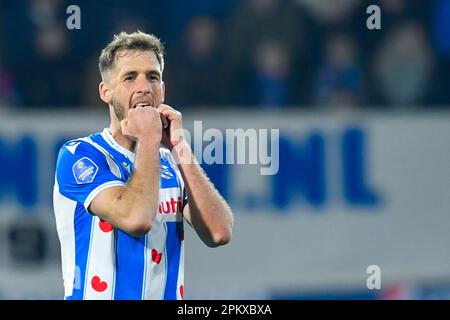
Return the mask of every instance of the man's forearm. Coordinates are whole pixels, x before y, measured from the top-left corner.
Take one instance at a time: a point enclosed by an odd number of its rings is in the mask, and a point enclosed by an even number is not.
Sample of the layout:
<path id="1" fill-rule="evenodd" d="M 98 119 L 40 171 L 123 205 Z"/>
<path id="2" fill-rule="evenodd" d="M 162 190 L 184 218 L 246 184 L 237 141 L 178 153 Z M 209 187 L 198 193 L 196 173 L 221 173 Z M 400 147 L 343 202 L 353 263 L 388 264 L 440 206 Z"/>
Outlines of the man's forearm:
<path id="1" fill-rule="evenodd" d="M 175 153 L 179 164 L 179 168 L 184 180 L 189 197 L 189 203 L 191 222 L 194 227 L 204 241 L 213 244 L 218 245 L 230 242 L 233 224 L 233 215 L 228 205 L 205 174 L 195 158 L 188 144 L 184 144 L 175 148 Z"/>
<path id="2" fill-rule="evenodd" d="M 117 203 L 120 211 L 125 213 L 130 224 L 135 225 L 142 225 L 144 229 L 149 229 L 156 213 L 159 199 L 160 175 L 159 143 L 138 142 L 136 150 L 136 154 L 135 167 L 131 178 L 127 186 L 123 191 L 120 196 Z"/>

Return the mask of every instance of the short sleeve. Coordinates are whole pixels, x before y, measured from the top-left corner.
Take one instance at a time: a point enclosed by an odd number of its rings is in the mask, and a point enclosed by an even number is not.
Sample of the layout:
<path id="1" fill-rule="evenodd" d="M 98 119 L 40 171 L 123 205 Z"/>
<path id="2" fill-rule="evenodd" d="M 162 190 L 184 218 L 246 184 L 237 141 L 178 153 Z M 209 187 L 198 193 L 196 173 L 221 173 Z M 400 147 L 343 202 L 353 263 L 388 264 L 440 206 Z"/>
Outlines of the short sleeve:
<path id="1" fill-rule="evenodd" d="M 93 199 L 102 191 L 113 186 L 126 186 L 125 182 L 111 172 L 109 165 L 104 154 L 88 143 L 84 141 L 75 141 L 64 144 L 59 153 L 56 168 L 56 180 L 61 194 L 70 199 L 78 202 L 84 205 L 87 210 Z"/>

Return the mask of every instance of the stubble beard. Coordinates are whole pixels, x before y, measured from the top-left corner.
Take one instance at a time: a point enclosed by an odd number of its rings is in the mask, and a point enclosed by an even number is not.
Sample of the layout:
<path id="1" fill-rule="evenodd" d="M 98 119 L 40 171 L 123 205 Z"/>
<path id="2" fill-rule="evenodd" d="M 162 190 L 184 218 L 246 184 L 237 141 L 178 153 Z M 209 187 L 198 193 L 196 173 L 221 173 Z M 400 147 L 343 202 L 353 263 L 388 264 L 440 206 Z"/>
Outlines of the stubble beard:
<path id="1" fill-rule="evenodd" d="M 121 121 L 124 119 L 124 113 L 125 109 L 123 105 L 113 98 L 112 100 L 112 104 L 114 112 L 118 120 Z"/>
<path id="2" fill-rule="evenodd" d="M 123 120 L 124 119 L 124 115 L 125 109 L 123 105 L 119 102 L 113 98 L 112 100 L 112 104 L 114 112 L 119 122 Z M 137 141 L 133 141 L 135 140 L 131 141 L 131 145 L 130 148 L 132 152 L 134 152 L 136 151 L 136 147 Z"/>

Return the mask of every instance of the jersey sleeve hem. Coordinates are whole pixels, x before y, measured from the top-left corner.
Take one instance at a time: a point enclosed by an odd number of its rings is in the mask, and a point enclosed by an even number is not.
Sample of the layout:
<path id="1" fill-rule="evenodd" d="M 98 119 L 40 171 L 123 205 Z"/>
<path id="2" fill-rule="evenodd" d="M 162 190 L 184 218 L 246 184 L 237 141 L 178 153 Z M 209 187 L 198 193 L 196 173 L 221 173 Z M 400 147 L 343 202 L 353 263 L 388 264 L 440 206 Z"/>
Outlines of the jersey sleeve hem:
<path id="1" fill-rule="evenodd" d="M 102 191 L 108 188 L 115 186 L 126 186 L 126 184 L 122 181 L 110 181 L 100 185 L 93 190 L 92 191 L 88 196 L 85 201 L 84 204 L 85 209 L 88 211 L 88 208 L 91 203 L 95 197 L 96 196 Z"/>

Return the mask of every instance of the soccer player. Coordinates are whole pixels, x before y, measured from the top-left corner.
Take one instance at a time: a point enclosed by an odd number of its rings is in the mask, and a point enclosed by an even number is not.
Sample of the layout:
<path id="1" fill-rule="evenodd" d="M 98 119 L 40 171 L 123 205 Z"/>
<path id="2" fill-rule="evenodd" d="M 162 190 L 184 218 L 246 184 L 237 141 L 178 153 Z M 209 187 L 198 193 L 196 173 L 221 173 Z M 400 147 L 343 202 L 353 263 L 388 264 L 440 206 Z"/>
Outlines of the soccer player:
<path id="1" fill-rule="evenodd" d="M 231 240 L 233 221 L 233 216 L 229 207 L 201 169 L 182 133 L 182 114 L 164 103 L 165 84 L 162 80 L 164 65 L 163 46 L 157 37 L 140 32 L 128 34 L 123 32 L 116 36 L 103 50 L 99 59 L 99 67 L 102 79 L 99 88 L 101 99 L 108 105 L 111 120 L 109 128 L 86 137 L 67 142 L 61 149 L 57 160 L 54 191 L 54 207 L 57 229 L 61 245 L 62 265 L 65 293 L 65 299 L 183 299 L 184 289 L 184 245 L 183 218 L 189 223 L 207 246 L 214 247 L 226 244 Z"/>

